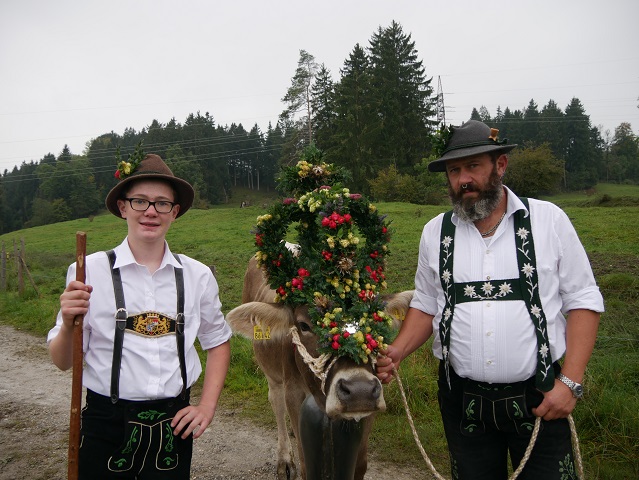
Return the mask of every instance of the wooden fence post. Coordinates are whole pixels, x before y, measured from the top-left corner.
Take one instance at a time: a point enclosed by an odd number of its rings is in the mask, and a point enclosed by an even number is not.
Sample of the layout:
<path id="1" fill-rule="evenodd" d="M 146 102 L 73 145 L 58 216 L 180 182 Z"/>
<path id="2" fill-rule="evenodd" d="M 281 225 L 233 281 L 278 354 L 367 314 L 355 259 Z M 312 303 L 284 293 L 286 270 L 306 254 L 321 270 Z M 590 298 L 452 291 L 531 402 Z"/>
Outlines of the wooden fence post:
<path id="1" fill-rule="evenodd" d="M 6 291 L 7 286 L 6 271 L 6 256 L 5 243 L 3 239 L 1 249 L 0 273 L 0 288 L 2 288 L 2 291 Z"/>

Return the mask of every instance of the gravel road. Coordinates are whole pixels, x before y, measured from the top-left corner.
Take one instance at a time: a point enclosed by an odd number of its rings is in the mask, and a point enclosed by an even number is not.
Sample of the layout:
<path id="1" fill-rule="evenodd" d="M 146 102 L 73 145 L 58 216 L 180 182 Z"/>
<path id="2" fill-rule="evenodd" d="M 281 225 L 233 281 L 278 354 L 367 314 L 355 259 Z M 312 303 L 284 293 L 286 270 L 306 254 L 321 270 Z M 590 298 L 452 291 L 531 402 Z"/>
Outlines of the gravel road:
<path id="1" fill-rule="evenodd" d="M 33 480 L 62 480 L 66 478 L 71 380 L 71 372 L 60 372 L 49 360 L 45 340 L 0 324 L 0 480 L 28 479 Z M 202 437 L 195 442 L 191 479 L 231 480 L 275 479 L 276 431 L 256 425 L 239 417 L 233 410 L 220 409 L 212 424 Z M 414 480 L 432 478 L 425 471 L 383 464 L 370 457 L 366 480 Z"/>

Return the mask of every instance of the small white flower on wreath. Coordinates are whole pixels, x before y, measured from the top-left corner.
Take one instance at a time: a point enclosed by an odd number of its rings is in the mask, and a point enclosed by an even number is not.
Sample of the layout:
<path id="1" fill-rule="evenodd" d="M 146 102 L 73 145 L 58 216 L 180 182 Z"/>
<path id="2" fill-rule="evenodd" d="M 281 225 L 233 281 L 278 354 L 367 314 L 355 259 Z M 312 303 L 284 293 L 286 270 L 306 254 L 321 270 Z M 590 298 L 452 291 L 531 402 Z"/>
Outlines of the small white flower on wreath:
<path id="1" fill-rule="evenodd" d="M 511 285 L 505 282 L 499 286 L 500 294 L 505 295 L 513 292 L 512 291 Z"/>
<path id="2" fill-rule="evenodd" d="M 470 285 L 466 285 L 464 289 L 464 294 L 467 296 L 471 296 L 471 297 L 475 295 L 475 287 Z"/>
<path id="3" fill-rule="evenodd" d="M 444 247 L 448 248 L 452 242 L 453 241 L 452 237 L 448 236 L 445 236 L 441 243 Z"/>
<path id="4" fill-rule="evenodd" d="M 535 270 L 535 268 L 530 264 L 525 263 L 522 269 L 522 271 L 526 276 L 526 277 L 530 278 L 533 274 Z"/>
<path id="5" fill-rule="evenodd" d="M 491 294 L 494 288 L 493 285 L 489 282 L 485 282 L 482 286 L 481 288 L 484 293 L 484 294 L 489 295 Z"/>
<path id="6" fill-rule="evenodd" d="M 524 240 L 526 239 L 529 233 L 528 230 L 522 227 L 523 228 L 519 228 L 517 232 L 517 236 Z"/>
<path id="7" fill-rule="evenodd" d="M 445 270 L 442 274 L 442 278 L 447 285 L 449 283 L 452 276 L 449 270 Z"/>
<path id="8" fill-rule="evenodd" d="M 549 351 L 547 344 L 542 344 L 539 350 L 539 352 L 544 359 L 545 359 Z"/>

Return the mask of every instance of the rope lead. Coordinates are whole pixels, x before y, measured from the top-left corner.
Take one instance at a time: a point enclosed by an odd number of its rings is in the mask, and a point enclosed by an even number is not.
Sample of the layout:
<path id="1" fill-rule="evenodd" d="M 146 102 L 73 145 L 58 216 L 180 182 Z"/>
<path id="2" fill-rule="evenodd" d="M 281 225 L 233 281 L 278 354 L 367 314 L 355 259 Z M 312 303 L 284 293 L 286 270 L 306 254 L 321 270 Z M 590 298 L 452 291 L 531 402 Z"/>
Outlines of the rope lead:
<path id="1" fill-rule="evenodd" d="M 432 473 L 437 480 L 448 480 L 437 472 L 437 471 L 424 449 L 419 438 L 408 404 L 404 388 L 400 377 L 394 365 L 393 366 L 393 374 L 397 379 L 403 403 L 415 442 L 421 454 Z M 537 439 L 541 422 L 541 417 L 536 417 L 535 423 L 531 438 L 524 455 L 518 467 L 509 478 L 508 480 L 515 480 L 523 470 L 531 454 Z M 576 460 L 578 477 L 582 480 L 584 480 L 583 464 L 575 424 L 572 415 L 568 415 L 568 419 L 571 432 L 571 440 Z"/>

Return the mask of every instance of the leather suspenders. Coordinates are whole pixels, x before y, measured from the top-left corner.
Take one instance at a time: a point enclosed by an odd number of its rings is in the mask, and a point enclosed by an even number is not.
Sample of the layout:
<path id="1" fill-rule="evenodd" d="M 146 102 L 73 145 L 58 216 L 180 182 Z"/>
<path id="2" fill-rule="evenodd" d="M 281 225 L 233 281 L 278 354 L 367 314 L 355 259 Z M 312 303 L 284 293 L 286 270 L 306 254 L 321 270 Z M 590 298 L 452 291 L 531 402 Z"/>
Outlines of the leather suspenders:
<path id="1" fill-rule="evenodd" d="M 106 251 L 110 264 L 116 304 L 116 319 L 113 354 L 111 380 L 110 397 L 113 404 L 117 403 L 119 399 L 119 380 L 121 368 L 122 351 L 124 338 L 124 333 L 127 327 L 128 314 L 126 309 L 125 304 L 122 282 L 119 268 L 114 268 L 116 257 L 114 250 Z M 187 387 L 187 379 L 185 357 L 184 320 L 184 309 L 185 299 L 183 269 L 178 268 L 174 268 L 176 281 L 177 297 L 177 317 L 175 325 L 175 331 L 180 368 L 183 384 L 183 388 L 180 395 L 183 400 L 185 398 Z M 175 253 L 174 256 L 181 265 L 179 258 Z"/>

